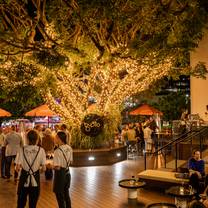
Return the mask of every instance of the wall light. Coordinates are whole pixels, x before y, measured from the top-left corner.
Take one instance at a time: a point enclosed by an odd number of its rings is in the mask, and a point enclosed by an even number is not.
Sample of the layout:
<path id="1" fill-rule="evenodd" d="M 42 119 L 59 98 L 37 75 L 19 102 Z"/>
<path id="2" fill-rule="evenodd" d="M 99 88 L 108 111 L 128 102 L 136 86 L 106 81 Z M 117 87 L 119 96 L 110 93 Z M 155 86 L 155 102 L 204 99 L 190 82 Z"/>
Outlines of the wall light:
<path id="1" fill-rule="evenodd" d="M 89 159 L 87 160 L 91 161 L 95 160 L 95 157 L 93 156 L 91 156 L 87 158 Z"/>
<path id="2" fill-rule="evenodd" d="M 120 151 L 119 153 L 116 154 L 118 158 L 119 157 L 121 156 L 121 155 Z"/>

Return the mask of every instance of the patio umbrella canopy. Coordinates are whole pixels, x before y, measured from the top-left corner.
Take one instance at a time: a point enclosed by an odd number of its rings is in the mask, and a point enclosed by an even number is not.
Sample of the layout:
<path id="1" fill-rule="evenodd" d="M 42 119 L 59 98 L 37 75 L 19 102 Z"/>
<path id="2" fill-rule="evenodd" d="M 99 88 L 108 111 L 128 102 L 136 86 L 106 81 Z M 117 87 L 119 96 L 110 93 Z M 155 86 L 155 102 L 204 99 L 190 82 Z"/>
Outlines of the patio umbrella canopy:
<path id="1" fill-rule="evenodd" d="M 0 108 L 0 117 L 10 117 L 11 115 L 11 113 L 5 110 Z"/>
<path id="2" fill-rule="evenodd" d="M 43 105 L 42 105 L 38 107 L 37 107 L 30 111 L 26 113 L 25 112 L 25 116 L 39 117 L 44 116 L 48 116 L 48 117 L 52 116 L 56 116 L 56 113 L 49 109 L 49 107 L 45 104 Z"/>
<path id="3" fill-rule="evenodd" d="M 163 115 L 163 113 L 157 109 L 147 104 L 144 104 L 142 105 L 136 109 L 130 112 L 129 114 L 132 115 L 154 115 L 156 114 Z"/>

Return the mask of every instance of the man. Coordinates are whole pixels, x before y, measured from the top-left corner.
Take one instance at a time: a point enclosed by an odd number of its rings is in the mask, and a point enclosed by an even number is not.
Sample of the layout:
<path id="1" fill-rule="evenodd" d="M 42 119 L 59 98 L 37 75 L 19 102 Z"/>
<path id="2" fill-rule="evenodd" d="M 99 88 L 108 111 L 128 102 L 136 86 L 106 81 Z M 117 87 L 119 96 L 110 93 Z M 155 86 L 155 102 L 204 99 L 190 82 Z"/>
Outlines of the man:
<path id="1" fill-rule="evenodd" d="M 188 166 L 190 177 L 190 185 L 195 189 L 197 193 L 201 193 L 203 191 L 203 187 L 201 187 L 200 181 L 203 181 L 203 177 L 205 176 L 205 164 L 204 160 L 201 159 L 200 155 L 200 151 L 196 150 L 198 151 L 194 151 L 193 154 L 192 158 L 190 158 L 188 162 Z"/>
<path id="2" fill-rule="evenodd" d="M 22 145 L 22 137 L 14 130 L 16 129 L 14 125 L 13 127 L 12 125 L 10 133 L 7 134 L 5 140 L 5 144 L 6 148 L 5 152 L 6 160 L 6 174 L 5 174 L 7 179 L 10 179 L 10 172 L 12 161 L 13 160 L 15 160 L 15 158 L 19 150 Z M 18 174 L 15 169 L 14 174 L 14 178 L 16 182 L 18 175 Z"/>
<path id="3" fill-rule="evenodd" d="M 66 133 L 67 139 L 67 144 L 70 145 L 71 145 L 71 136 L 69 130 L 67 129 L 67 125 L 66 124 L 62 124 L 60 128 L 60 130 Z"/>

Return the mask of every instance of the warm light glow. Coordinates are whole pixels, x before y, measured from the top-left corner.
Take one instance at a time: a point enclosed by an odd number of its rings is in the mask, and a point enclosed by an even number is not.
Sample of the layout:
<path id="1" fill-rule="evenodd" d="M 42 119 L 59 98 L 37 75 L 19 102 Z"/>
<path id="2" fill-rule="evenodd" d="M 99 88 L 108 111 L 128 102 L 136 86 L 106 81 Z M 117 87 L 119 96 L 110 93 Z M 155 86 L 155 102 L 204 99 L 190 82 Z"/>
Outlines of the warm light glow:
<path id="1" fill-rule="evenodd" d="M 91 156 L 89 157 L 88 158 L 89 161 L 94 161 L 95 159 L 95 157 L 93 156 Z"/>
<path id="2" fill-rule="evenodd" d="M 120 151 L 119 153 L 116 154 L 118 158 L 119 157 L 121 156 L 121 155 Z"/>
<path id="3" fill-rule="evenodd" d="M 109 121 L 114 115 L 114 120 L 111 121 L 116 127 L 120 121 L 119 119 L 115 118 L 115 114 L 119 115 L 122 102 L 133 94 L 141 92 L 149 88 L 150 85 L 159 79 L 169 74 L 171 70 L 173 56 L 159 62 L 158 62 L 156 54 L 151 54 L 142 60 L 138 60 L 130 58 L 115 58 L 110 61 L 103 62 L 101 61 L 98 62 L 94 61 L 92 65 L 90 65 L 88 73 L 80 73 L 80 71 L 76 71 L 76 60 L 70 57 L 70 62 L 56 70 L 52 70 L 35 62 L 35 60 L 30 60 L 29 63 L 33 64 L 38 70 L 38 75 L 31 80 L 32 86 L 43 85 L 48 79 L 48 75 L 54 78 L 55 85 L 47 90 L 43 90 L 43 94 L 49 107 L 58 115 L 61 117 L 63 122 L 66 123 L 75 128 L 79 127 L 84 117 L 90 113 L 95 113 L 103 117 Z M 10 84 L 12 86 L 22 85 L 24 81 L 14 82 L 6 74 L 12 74 L 9 70 L 11 67 L 11 62 L 7 62 L 1 67 L 6 71 L 5 76 L 1 76 L 0 80 L 4 83 Z M 89 108 L 89 97 L 93 98 L 96 102 L 92 108 Z M 50 32 L 47 33 L 53 36 L 53 24 L 48 26 Z M 58 97 L 59 102 L 56 101 Z"/>
<path id="4" fill-rule="evenodd" d="M 120 106 L 125 99 L 133 94 L 146 90 L 153 82 L 161 78 L 169 73 L 171 69 L 172 63 L 171 57 L 159 63 L 158 64 L 156 58 L 152 54 L 151 59 L 147 58 L 141 61 L 139 61 L 129 58 L 116 58 L 111 62 L 103 64 L 104 63 L 96 63 L 91 66 L 91 70 L 89 74 L 80 76 L 74 76 L 74 65 L 72 61 L 67 67 L 67 71 L 60 71 L 53 75 L 57 77 L 57 91 L 61 100 L 59 104 L 54 100 L 51 89 L 46 95 L 46 99 L 53 111 L 60 115 L 63 119 L 65 121 L 73 126 L 79 126 L 87 113 L 95 113 L 102 116 L 108 116 L 113 110 L 118 110 Z M 95 106 L 92 108 L 88 108 L 89 104 L 88 103 L 89 97 L 93 97 L 96 102 Z M 125 70 L 126 72 L 124 77 L 120 77 L 120 73 Z"/>

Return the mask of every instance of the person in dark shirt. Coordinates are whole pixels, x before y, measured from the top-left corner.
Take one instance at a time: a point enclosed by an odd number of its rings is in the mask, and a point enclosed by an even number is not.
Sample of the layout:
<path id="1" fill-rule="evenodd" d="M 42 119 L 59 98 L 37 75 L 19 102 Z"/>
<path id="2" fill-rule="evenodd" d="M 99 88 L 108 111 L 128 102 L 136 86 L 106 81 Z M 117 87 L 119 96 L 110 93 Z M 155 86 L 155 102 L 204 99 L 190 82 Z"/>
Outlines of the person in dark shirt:
<path id="1" fill-rule="evenodd" d="M 200 155 L 200 151 L 196 150 L 198 151 L 194 151 L 193 156 L 193 157 L 189 159 L 188 163 L 188 167 L 190 176 L 190 185 L 194 188 L 197 193 L 201 193 L 203 191 L 203 187 L 201 187 L 200 182 L 201 181 L 203 181 L 203 177 L 205 176 L 205 164 L 204 160 L 201 159 Z"/>

